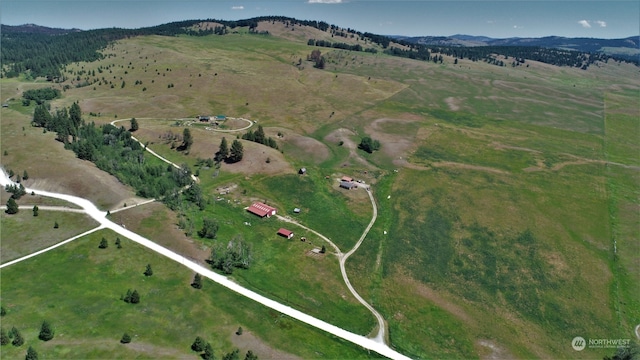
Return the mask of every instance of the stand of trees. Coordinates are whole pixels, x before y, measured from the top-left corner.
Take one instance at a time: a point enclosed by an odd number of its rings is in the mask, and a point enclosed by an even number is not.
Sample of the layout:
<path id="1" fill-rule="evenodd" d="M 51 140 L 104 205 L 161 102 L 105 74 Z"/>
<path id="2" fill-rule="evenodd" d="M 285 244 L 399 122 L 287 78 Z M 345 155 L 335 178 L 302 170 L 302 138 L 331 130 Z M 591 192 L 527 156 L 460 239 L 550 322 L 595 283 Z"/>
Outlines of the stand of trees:
<path id="1" fill-rule="evenodd" d="M 210 258 L 207 260 L 213 269 L 220 270 L 226 274 L 232 274 L 234 269 L 237 268 L 248 269 L 250 266 L 253 259 L 252 256 L 252 249 L 250 244 L 245 243 L 241 238 L 236 237 L 227 244 L 216 242 L 212 248 Z"/>
<path id="2" fill-rule="evenodd" d="M 122 182 L 133 187 L 139 197 L 171 199 L 169 195 L 178 194 L 181 189 L 188 185 L 192 184 L 191 171 L 185 163 L 180 169 L 155 161 L 147 161 L 144 148 L 136 141 L 132 139 L 131 132 L 122 127 L 118 127 L 108 124 L 98 127 L 93 123 L 86 123 L 82 120 L 80 107 L 75 102 L 69 110 L 65 108 L 57 110 L 55 114 L 50 114 L 44 105 L 37 106 L 34 111 L 33 126 L 40 126 L 57 133 L 57 140 L 63 142 L 66 148 L 75 152 L 78 158 L 95 163 L 97 167 L 115 176 Z"/>
<path id="3" fill-rule="evenodd" d="M 279 149 L 276 140 L 271 137 L 267 137 L 264 132 L 263 128 L 260 124 L 255 132 L 251 130 L 247 131 L 242 137 L 242 139 L 247 140 L 265 145 L 275 149 Z"/>

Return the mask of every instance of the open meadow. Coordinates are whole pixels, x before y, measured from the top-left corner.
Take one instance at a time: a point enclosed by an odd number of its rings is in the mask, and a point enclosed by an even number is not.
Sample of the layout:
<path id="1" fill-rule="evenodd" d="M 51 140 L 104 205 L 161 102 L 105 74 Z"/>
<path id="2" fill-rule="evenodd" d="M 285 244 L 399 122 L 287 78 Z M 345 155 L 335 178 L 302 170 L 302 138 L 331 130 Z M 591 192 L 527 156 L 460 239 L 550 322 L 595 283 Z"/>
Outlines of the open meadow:
<path id="1" fill-rule="evenodd" d="M 250 269 L 236 269 L 229 277 L 254 291 L 353 332 L 368 336 L 376 327 L 375 318 L 347 291 L 333 249 L 316 235 L 274 218 L 261 219 L 243 210 L 256 200 L 276 206 L 279 215 L 287 216 L 327 236 L 345 253 L 353 247 L 372 217 L 371 205 L 364 189 L 348 190 L 337 187 L 343 175 L 371 184 L 379 217 L 359 250 L 345 264 L 353 287 L 386 318 L 390 346 L 411 358 L 602 358 L 616 349 L 587 349 L 578 354 L 570 347 L 573 337 L 631 339 L 640 319 L 640 195 L 640 124 L 637 97 L 640 85 L 637 66 L 611 61 L 583 70 L 528 61 L 525 66 L 504 67 L 445 56 L 441 64 L 375 54 L 318 47 L 328 60 L 323 71 L 305 59 L 314 47 L 307 46 L 305 36 L 320 36 L 309 28 L 292 33 L 266 22 L 270 35 L 249 34 L 245 29 L 222 36 L 142 36 L 118 41 L 104 50 L 105 58 L 96 62 L 71 64 L 65 68 L 66 81 L 58 84 L 11 79 L 0 79 L 3 100 L 13 98 L 2 112 L 2 166 L 19 174 L 29 171 L 28 186 L 86 197 L 103 209 L 115 210 L 141 202 L 135 190 L 64 149 L 53 133 L 29 125 L 34 106 L 22 106 L 19 94 L 26 88 L 68 85 L 61 98 L 52 102 L 53 109 L 79 103 L 85 121 L 127 127 L 134 116 L 141 126 L 133 135 L 160 155 L 177 164 L 186 164 L 199 176 L 199 186 L 209 201 L 201 209 L 190 205 L 173 211 L 160 202 L 111 213 L 112 220 L 204 265 L 215 243 L 241 239 L 251 245 L 254 259 Z M 114 234 L 99 232 L 42 256 L 2 270 L 1 302 L 9 310 L 2 327 L 17 326 L 38 351 L 50 357 L 105 357 L 176 358 L 190 355 L 189 345 L 198 334 L 210 341 L 219 355 L 239 346 L 243 352 L 255 345 L 268 350 L 259 358 L 356 358 L 372 356 L 350 345 L 276 314 L 207 283 L 201 292 L 187 286 L 193 274 L 126 241 L 125 249 L 97 249 L 98 238 Z M 198 121 L 200 115 L 249 119 L 277 142 L 278 150 L 243 139 L 244 160 L 211 168 L 203 161 L 213 157 L 223 137 L 230 143 L 247 131 L 232 131 L 250 124 L 229 119 L 216 128 Z M 22 245 L 29 210 L 16 216 L 2 215 L 2 261 L 43 246 L 44 228 Z M 49 343 L 35 341 L 38 325 L 49 318 L 59 334 Z M 203 239 L 197 234 L 206 219 L 215 219 L 220 226 L 216 239 Z M 177 151 L 175 138 L 189 128 L 195 141 L 189 151 Z M 139 305 L 120 302 L 119 295 L 137 286 L 143 298 Z M 381 149 L 370 154 L 357 147 L 364 135 L 380 141 Z M 233 332 L 241 325 L 256 340 L 244 346 Z M 91 227 L 77 214 L 67 214 L 79 230 Z M 117 343 L 125 330 L 137 335 L 129 346 Z M 3 356 L 21 356 L 25 348 L 2 347 Z M 275 234 L 280 226 L 295 231 L 293 240 Z M 142 274 L 147 263 L 153 263 L 154 275 L 146 279 Z M 312 250 L 327 245 L 327 253 L 318 256 Z M 19 204 L 33 205 L 27 194 Z M 39 280 L 20 278 L 27 271 Z M 62 240 L 56 233 L 46 244 Z"/>

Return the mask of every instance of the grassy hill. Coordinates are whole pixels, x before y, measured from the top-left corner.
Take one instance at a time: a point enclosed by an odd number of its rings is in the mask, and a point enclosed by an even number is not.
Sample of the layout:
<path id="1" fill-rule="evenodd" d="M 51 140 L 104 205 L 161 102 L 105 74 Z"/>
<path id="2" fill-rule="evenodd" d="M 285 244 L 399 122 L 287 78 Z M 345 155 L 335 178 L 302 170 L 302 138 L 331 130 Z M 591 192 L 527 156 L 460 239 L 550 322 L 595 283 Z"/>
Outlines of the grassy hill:
<path id="1" fill-rule="evenodd" d="M 129 227 L 204 261 L 211 243 L 176 230 L 180 217 L 192 218 L 197 229 L 206 215 L 221 221 L 220 239 L 228 240 L 239 233 L 254 246 L 259 259 L 253 268 L 232 275 L 242 284 L 363 335 L 373 330 L 373 318 L 343 290 L 335 257 L 311 262 L 302 243 L 287 243 L 274 236 L 272 223 L 257 221 L 241 210 L 253 200 L 268 200 L 283 212 L 331 238 L 344 252 L 354 245 L 372 213 L 366 195 L 339 190 L 333 179 L 344 174 L 370 182 L 380 210 L 378 221 L 362 246 L 346 263 L 352 284 L 387 319 L 392 347 L 413 358 L 601 358 L 615 349 L 587 349 L 577 354 L 569 344 L 576 335 L 588 338 L 633 338 L 633 327 L 640 323 L 638 242 L 640 150 L 636 142 L 640 129 L 636 96 L 640 88 L 636 65 L 621 63 L 597 63 L 584 70 L 527 61 L 528 66 L 502 67 L 444 56 L 441 64 L 375 54 L 306 46 L 308 38 L 322 39 L 318 29 L 267 22 L 257 25 L 272 35 L 251 34 L 243 27 L 223 36 L 141 36 L 119 41 L 105 49 L 102 61 L 69 64 L 64 71 L 67 82 L 53 85 L 65 89 L 63 98 L 52 102 L 52 108 L 80 104 L 86 121 L 102 123 L 135 117 L 141 121 L 136 136 L 166 158 L 196 167 L 197 159 L 212 157 L 222 137 L 235 138 L 236 134 L 214 132 L 196 124 L 190 125 L 196 141 L 188 154 L 176 152 L 161 134 L 182 132 L 185 122 L 176 119 L 219 114 L 256 120 L 278 143 L 280 151 L 244 141 L 246 159 L 236 165 L 223 164 L 219 172 L 199 167 L 202 189 L 214 199 L 203 212 L 192 210 L 174 213 L 159 205 L 153 210 L 137 209 L 120 219 Z M 29 126 L 31 107 L 21 106 L 20 91 L 49 83 L 2 79 L 2 98 L 14 97 L 2 111 L 2 166 L 18 170 L 28 169 L 35 182 L 56 179 L 55 187 L 95 200 L 102 208 L 112 209 L 133 198 L 131 189 L 102 180 L 103 187 L 119 195 L 106 197 L 94 185 L 101 176 L 91 164 L 75 159 L 54 140 L 54 135 Z M 286 337 L 265 338 L 271 346 L 306 358 L 326 356 L 297 350 Z M 356 147 L 365 134 L 381 141 L 381 149 L 369 155 Z M 321 50 L 327 61 L 323 71 L 305 59 L 314 48 Z M 38 160 L 51 150 L 60 154 L 51 165 Z M 2 285 L 2 303 L 18 291 Z M 183 348 L 176 341 L 162 340 L 163 348 Z M 87 176 L 67 176 L 60 171 L 68 167 Z M 337 348 L 330 357 L 354 356 Z M 305 177 L 294 174 L 300 166 L 309 169 Z M 295 206 L 304 209 L 299 216 L 290 212 Z M 219 195 L 222 188 L 233 189 L 229 194 Z M 231 308 L 229 316 L 244 317 Z"/>

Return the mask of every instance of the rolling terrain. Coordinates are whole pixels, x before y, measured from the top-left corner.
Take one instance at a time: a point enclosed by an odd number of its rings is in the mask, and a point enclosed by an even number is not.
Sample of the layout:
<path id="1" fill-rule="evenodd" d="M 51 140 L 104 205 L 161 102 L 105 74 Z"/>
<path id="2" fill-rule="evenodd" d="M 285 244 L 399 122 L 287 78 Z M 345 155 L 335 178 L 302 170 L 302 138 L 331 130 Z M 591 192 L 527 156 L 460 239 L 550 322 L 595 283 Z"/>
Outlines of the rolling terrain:
<path id="1" fill-rule="evenodd" d="M 524 66 L 501 66 L 443 55 L 441 62 L 411 60 L 388 55 L 309 46 L 307 39 L 331 39 L 331 32 L 305 26 L 263 21 L 253 31 L 239 26 L 225 35 L 136 36 L 111 43 L 98 61 L 71 63 L 62 69 L 66 81 L 58 83 L 23 78 L 1 79 L 2 109 L 2 166 L 19 174 L 28 169 L 28 186 L 74 194 L 91 200 L 103 210 L 113 210 L 142 201 L 134 190 L 65 149 L 52 132 L 30 126 L 34 105 L 23 106 L 20 96 L 27 89 L 52 86 L 63 90 L 63 97 L 51 102 L 52 109 L 79 104 L 86 122 L 105 123 L 137 117 L 141 127 L 134 135 L 163 157 L 199 170 L 200 187 L 211 199 L 204 210 L 189 208 L 172 211 L 159 202 L 111 214 L 115 220 L 169 248 L 204 264 L 214 242 L 183 231 L 177 224 L 187 220 L 198 230 L 207 216 L 219 221 L 218 241 L 227 241 L 239 235 L 253 246 L 256 260 L 249 270 L 236 270 L 231 277 L 238 283 L 343 328 L 364 335 L 375 333 L 375 319 L 348 291 L 341 278 L 337 258 L 330 254 L 316 259 L 307 254 L 323 240 L 302 231 L 289 242 L 274 235 L 279 223 L 255 218 L 242 210 L 254 200 L 267 201 L 289 216 L 330 238 L 344 253 L 353 247 L 372 217 L 371 206 L 365 192 L 339 189 L 334 179 L 346 174 L 371 185 L 379 213 L 371 232 L 345 264 L 353 286 L 386 319 L 389 346 L 413 358 L 602 358 L 616 349 L 587 349 L 578 354 L 570 347 L 573 337 L 634 339 L 633 328 L 640 323 L 639 198 L 640 165 L 638 93 L 640 89 L 639 67 L 625 62 L 597 62 L 585 70 L 527 60 Z M 137 267 L 109 252 L 106 256 L 86 244 L 110 233 L 101 233 L 14 268 L 2 269 L 1 305 L 10 310 L 2 325 L 36 326 L 44 315 L 66 335 L 38 348 L 52 356 L 99 357 L 119 356 L 180 357 L 189 354 L 189 345 L 212 314 L 223 314 L 209 332 L 218 353 L 237 347 L 265 349 L 260 358 L 295 356 L 303 358 L 369 357 L 373 355 L 288 319 L 279 322 L 276 315 L 213 287 L 197 301 L 187 300 L 189 275 L 135 247 L 125 256 L 144 258 Z M 171 319 L 176 328 L 146 335 L 144 327 L 135 328 L 141 339 L 137 348 L 123 350 L 116 339 L 123 334 L 116 321 L 104 322 L 116 309 L 112 303 L 95 295 L 104 290 L 118 296 L 147 262 L 176 274 L 144 284 L 145 295 L 159 299 L 147 306 L 153 317 L 132 311 L 119 317 L 149 321 L 147 329 L 168 327 L 154 318 Z M 244 160 L 234 164 L 223 163 L 219 171 L 201 166 L 199 160 L 213 157 L 223 136 L 230 140 L 240 134 L 212 131 L 195 120 L 198 115 L 219 115 L 253 120 L 278 142 L 278 150 L 244 140 Z M 45 246 L 44 232 L 30 239 L 24 236 L 27 211 L 16 215 L 2 214 L 2 259 Z M 32 293 L 47 292 L 48 276 L 68 277 L 68 272 L 88 274 L 66 285 L 75 298 L 67 299 L 64 291 L 32 299 Z M 188 123 L 195 141 L 188 153 L 176 151 L 162 135 L 182 132 Z M 87 230 L 87 220 L 67 214 L 64 228 L 71 235 Z M 258 340 L 240 346 L 232 334 L 240 323 Z M 357 148 L 363 135 L 380 141 L 381 149 L 370 154 Z M 41 283 L 24 288 L 19 274 L 40 272 Z M 64 271 L 57 264 L 75 253 L 86 259 Z M 327 60 L 322 70 L 306 57 L 317 48 Z M 80 311 L 96 311 L 85 330 L 79 322 Z M 1 347 L 3 354 L 23 356 L 9 345 Z M 174 294 L 162 301 L 154 294 L 165 290 Z M 61 317 L 72 312 L 75 320 L 63 325 Z M 300 346 L 304 338 L 319 338 L 310 346 Z M 172 317 L 195 308 L 185 320 Z M 27 195 L 18 204 L 35 204 Z M 84 309 L 93 300 L 100 309 Z M 308 172 L 302 177 L 295 172 L 303 166 Z M 92 353 L 80 348 L 94 343 Z M 87 291 L 92 282 L 101 290 Z M 52 222 L 51 214 L 37 221 Z M 113 284 L 103 280 L 113 274 Z"/>

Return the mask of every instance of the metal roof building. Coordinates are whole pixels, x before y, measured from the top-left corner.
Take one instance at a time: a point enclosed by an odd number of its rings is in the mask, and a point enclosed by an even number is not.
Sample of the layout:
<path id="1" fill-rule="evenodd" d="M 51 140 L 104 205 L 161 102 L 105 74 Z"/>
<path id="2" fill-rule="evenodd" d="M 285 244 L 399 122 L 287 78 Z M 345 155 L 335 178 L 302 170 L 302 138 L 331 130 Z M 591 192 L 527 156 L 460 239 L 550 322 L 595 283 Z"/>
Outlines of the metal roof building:
<path id="1" fill-rule="evenodd" d="M 256 202 L 246 209 L 248 211 L 258 216 L 263 217 L 269 217 L 276 214 L 276 208 L 274 208 L 265 204 L 260 202 Z"/>

